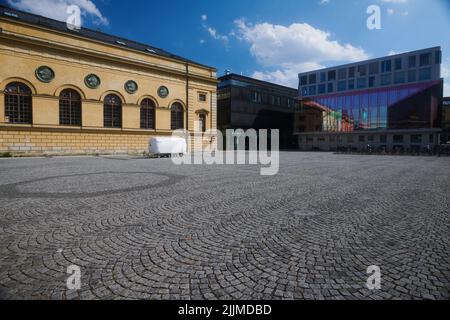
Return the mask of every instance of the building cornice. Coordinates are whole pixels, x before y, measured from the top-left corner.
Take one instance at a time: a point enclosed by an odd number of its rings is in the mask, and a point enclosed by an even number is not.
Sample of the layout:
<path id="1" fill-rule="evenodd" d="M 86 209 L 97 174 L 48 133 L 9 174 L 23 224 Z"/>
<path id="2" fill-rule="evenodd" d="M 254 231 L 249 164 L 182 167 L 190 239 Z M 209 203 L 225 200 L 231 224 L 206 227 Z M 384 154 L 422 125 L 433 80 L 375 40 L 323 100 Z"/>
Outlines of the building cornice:
<path id="1" fill-rule="evenodd" d="M 155 64 L 141 60 L 134 59 L 112 54 L 105 51 L 101 51 L 90 49 L 71 46 L 67 44 L 17 33 L 0 28 L 0 38 L 6 39 L 39 46 L 46 48 L 50 47 L 50 48 L 65 52 L 69 52 L 75 54 L 93 58 L 116 62 L 150 70 L 170 74 L 175 74 L 181 77 L 185 77 L 186 75 L 185 68 L 177 69 Z M 190 79 L 194 79 L 210 83 L 215 85 L 219 81 L 214 77 L 209 77 L 190 71 L 188 75 Z M 168 58 L 156 55 L 153 57 L 163 60 L 180 63 L 180 66 L 186 65 L 198 67 L 197 65 L 177 60 L 171 60 Z M 116 46 L 92 40 L 88 41 L 96 42 L 106 47 L 112 47 L 117 48 Z M 132 51 L 139 54 L 143 54 L 137 50 L 127 49 L 127 51 Z M 47 32 L 49 32 L 46 28 L 40 28 Z M 87 39 L 79 37 L 86 42 Z M 213 69 L 209 69 L 210 72 L 214 72 Z M 31 26 L 35 28 L 39 28 L 35 26 Z M 64 36 L 68 36 L 67 34 L 63 34 Z M 125 50 L 124 48 L 119 48 Z"/>

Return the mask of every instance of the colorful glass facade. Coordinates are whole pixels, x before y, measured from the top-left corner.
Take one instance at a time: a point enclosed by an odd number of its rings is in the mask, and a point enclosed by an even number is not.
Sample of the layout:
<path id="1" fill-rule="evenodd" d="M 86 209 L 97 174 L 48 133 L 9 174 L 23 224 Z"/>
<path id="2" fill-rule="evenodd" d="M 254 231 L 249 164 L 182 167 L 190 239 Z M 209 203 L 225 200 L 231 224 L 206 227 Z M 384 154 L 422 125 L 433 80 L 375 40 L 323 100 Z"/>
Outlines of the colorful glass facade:
<path id="1" fill-rule="evenodd" d="M 442 96 L 442 80 L 412 84 L 334 94 L 309 97 L 303 99 L 300 109 L 302 123 L 297 124 L 296 132 L 349 132 L 369 130 L 434 128 L 439 127 L 439 107 Z"/>

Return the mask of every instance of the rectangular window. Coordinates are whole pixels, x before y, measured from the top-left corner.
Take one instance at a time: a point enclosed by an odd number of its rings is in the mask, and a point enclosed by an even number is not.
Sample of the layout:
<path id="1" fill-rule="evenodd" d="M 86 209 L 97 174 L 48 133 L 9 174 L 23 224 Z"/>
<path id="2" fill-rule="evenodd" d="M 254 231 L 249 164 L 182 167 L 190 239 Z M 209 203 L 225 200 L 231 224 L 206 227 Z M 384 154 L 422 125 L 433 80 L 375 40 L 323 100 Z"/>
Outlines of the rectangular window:
<path id="1" fill-rule="evenodd" d="M 322 83 L 326 82 L 326 72 L 321 72 L 320 75 L 320 82 Z"/>
<path id="2" fill-rule="evenodd" d="M 422 143 L 422 135 L 411 135 L 411 143 L 419 144 Z"/>
<path id="3" fill-rule="evenodd" d="M 349 80 L 348 83 L 348 89 L 351 90 L 355 89 L 355 80 Z"/>
<path id="4" fill-rule="evenodd" d="M 392 70 L 392 64 L 391 60 L 384 60 L 386 61 L 382 61 L 381 66 L 381 72 L 384 73 L 391 72 Z"/>
<path id="5" fill-rule="evenodd" d="M 362 89 L 367 87 L 367 79 L 365 78 L 358 78 L 357 81 L 357 87 L 358 89 Z"/>
<path id="6" fill-rule="evenodd" d="M 381 76 L 381 84 L 382 86 L 391 85 L 392 81 L 392 74 L 386 74 Z"/>
<path id="7" fill-rule="evenodd" d="M 287 106 L 288 108 L 292 108 L 293 104 L 293 103 L 292 99 L 288 98 L 287 99 Z"/>
<path id="8" fill-rule="evenodd" d="M 262 98 L 261 93 L 256 91 L 252 91 L 251 94 L 251 101 L 255 103 L 260 103 L 262 102 Z"/>
<path id="9" fill-rule="evenodd" d="M 320 84 L 318 87 L 318 92 L 319 94 L 323 94 L 326 93 L 326 85 L 324 84 Z"/>
<path id="10" fill-rule="evenodd" d="M 397 58 L 396 60 L 395 58 L 395 70 L 402 70 L 402 60 L 401 58 Z"/>
<path id="11" fill-rule="evenodd" d="M 328 93 L 330 93 L 334 92 L 334 84 L 332 83 L 328 83 Z"/>
<path id="12" fill-rule="evenodd" d="M 338 84 L 338 91 L 345 91 L 347 89 L 346 86 L 347 82 L 345 81 L 340 81 Z"/>
<path id="13" fill-rule="evenodd" d="M 316 86 L 310 86 L 309 89 L 309 95 L 316 95 Z"/>
<path id="14" fill-rule="evenodd" d="M 369 76 L 369 86 L 370 88 L 375 87 L 375 83 L 376 79 L 375 76 L 371 76 L 370 78 Z"/>
<path id="15" fill-rule="evenodd" d="M 275 99 L 275 105 L 277 106 L 281 106 L 281 97 L 280 96 L 276 96 Z"/>
<path id="16" fill-rule="evenodd" d="M 379 74 L 379 64 L 378 62 L 374 62 L 369 65 L 369 74 L 372 75 Z"/>
<path id="17" fill-rule="evenodd" d="M 409 70 L 408 73 L 408 82 L 413 82 L 417 81 L 417 74 L 416 70 Z"/>
<path id="18" fill-rule="evenodd" d="M 381 135 L 380 138 L 380 143 L 387 143 L 387 136 L 385 135 Z"/>
<path id="19" fill-rule="evenodd" d="M 393 141 L 395 144 L 399 143 L 403 143 L 404 141 L 404 136 L 402 135 L 394 135 L 393 140 Z"/>
<path id="20" fill-rule="evenodd" d="M 307 96 L 308 94 L 308 88 L 307 87 L 303 87 L 302 90 L 302 96 Z"/>
<path id="21" fill-rule="evenodd" d="M 420 67 L 431 65 L 431 53 L 425 53 L 420 55 Z"/>
<path id="22" fill-rule="evenodd" d="M 395 84 L 400 84 L 405 83 L 405 72 L 396 72 L 394 76 L 394 80 Z"/>
<path id="23" fill-rule="evenodd" d="M 435 64 L 441 64 L 442 62 L 442 52 L 439 50 L 435 52 Z"/>
<path id="24" fill-rule="evenodd" d="M 435 140 L 434 136 L 435 138 L 434 134 L 430 134 L 429 139 L 429 143 L 434 144 Z"/>
<path id="25" fill-rule="evenodd" d="M 338 72 L 338 80 L 342 80 L 347 78 L 347 69 L 345 68 L 341 69 L 339 69 Z"/>
<path id="26" fill-rule="evenodd" d="M 365 136 L 359 136 L 359 141 L 360 143 L 365 142 Z"/>
<path id="27" fill-rule="evenodd" d="M 362 77 L 367 75 L 367 65 L 360 65 L 359 67 L 358 65 L 358 70 L 359 76 L 361 76 Z"/>
<path id="28" fill-rule="evenodd" d="M 408 67 L 411 68 L 416 68 L 417 65 L 416 61 L 416 57 L 414 54 L 413 56 L 409 56 L 408 61 Z"/>
<path id="29" fill-rule="evenodd" d="M 374 142 L 375 139 L 374 136 L 369 136 L 368 139 L 369 142 Z"/>
<path id="30" fill-rule="evenodd" d="M 300 82 L 301 86 L 307 85 L 308 80 L 307 76 L 301 76 L 300 78 Z"/>
<path id="31" fill-rule="evenodd" d="M 353 143 L 354 141 L 354 137 L 352 136 L 348 136 L 347 139 L 348 143 Z"/>
<path id="32" fill-rule="evenodd" d="M 206 102 L 207 100 L 207 95 L 204 93 L 199 93 L 199 101 L 202 102 Z"/>
<path id="33" fill-rule="evenodd" d="M 310 74 L 309 77 L 309 84 L 316 84 L 317 80 L 317 78 L 316 74 Z"/>
<path id="34" fill-rule="evenodd" d="M 336 72 L 334 69 L 333 71 L 329 71 L 328 74 L 328 81 L 336 81 Z"/>
<path id="35" fill-rule="evenodd" d="M 424 68 L 419 70 L 419 79 L 420 81 L 424 81 L 431 80 L 431 68 Z"/>
<path id="36" fill-rule="evenodd" d="M 354 78 L 355 76 L 355 67 L 351 67 L 347 70 L 349 70 L 349 78 Z"/>

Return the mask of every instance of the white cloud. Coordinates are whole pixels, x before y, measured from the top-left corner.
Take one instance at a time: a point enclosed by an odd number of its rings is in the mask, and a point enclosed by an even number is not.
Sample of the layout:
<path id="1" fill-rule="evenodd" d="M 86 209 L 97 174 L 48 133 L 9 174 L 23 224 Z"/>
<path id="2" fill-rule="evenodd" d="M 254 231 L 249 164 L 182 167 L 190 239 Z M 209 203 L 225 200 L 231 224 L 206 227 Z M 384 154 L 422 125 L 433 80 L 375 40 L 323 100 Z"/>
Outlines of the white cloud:
<path id="1" fill-rule="evenodd" d="M 265 71 L 258 71 L 253 74 L 258 78 L 296 87 L 298 82 L 298 73 L 321 68 L 327 62 L 349 62 L 363 60 L 368 58 L 368 54 L 361 48 L 357 48 L 349 44 L 341 44 L 337 41 L 331 39 L 331 33 L 317 29 L 306 23 L 294 23 L 289 26 L 275 25 L 268 23 L 262 23 L 254 25 L 248 23 L 241 19 L 234 22 L 237 28 L 236 34 L 238 38 L 250 44 L 250 52 L 261 66 L 265 68 Z"/>
<path id="2" fill-rule="evenodd" d="M 47 17 L 61 21 L 66 21 L 68 17 L 67 8 L 71 5 L 77 5 L 81 9 L 82 17 L 90 16 L 94 18 L 93 22 L 99 24 L 108 25 L 109 23 L 108 19 L 103 15 L 94 3 L 90 0 L 38 0 L 40 1 L 32 0 L 7 0 L 8 4 L 18 9 Z"/>
<path id="3" fill-rule="evenodd" d="M 306 72 L 319 69 L 324 68 L 324 66 L 313 62 L 309 63 L 297 64 L 284 64 L 279 68 L 274 71 L 264 71 L 266 72 L 259 71 L 255 71 L 252 75 L 252 77 L 261 80 L 279 84 L 294 88 L 298 88 L 298 74 L 302 72 Z"/>
<path id="4" fill-rule="evenodd" d="M 208 26 L 207 30 L 211 37 L 216 40 L 220 40 L 226 42 L 228 42 L 229 41 L 228 36 L 219 34 L 216 29 L 209 27 Z"/>
<path id="5" fill-rule="evenodd" d="M 440 75 L 444 78 L 450 78 L 450 61 L 449 61 L 442 63 L 441 71 L 442 75 Z"/>
<path id="6" fill-rule="evenodd" d="M 202 21 L 206 21 L 208 18 L 206 14 L 203 14 L 201 17 Z"/>
<path id="7" fill-rule="evenodd" d="M 322 5 L 331 3 L 330 2 L 330 0 L 320 0 L 319 4 Z"/>

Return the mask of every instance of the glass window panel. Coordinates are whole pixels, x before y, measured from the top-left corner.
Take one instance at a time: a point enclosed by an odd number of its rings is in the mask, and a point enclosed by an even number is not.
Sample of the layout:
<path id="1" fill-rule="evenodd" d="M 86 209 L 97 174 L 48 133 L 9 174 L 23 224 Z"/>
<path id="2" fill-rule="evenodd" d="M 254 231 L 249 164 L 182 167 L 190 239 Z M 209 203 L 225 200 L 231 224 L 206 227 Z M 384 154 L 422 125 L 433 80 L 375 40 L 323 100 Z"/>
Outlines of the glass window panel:
<path id="1" fill-rule="evenodd" d="M 374 62 L 369 65 L 369 73 L 370 75 L 374 75 L 379 73 L 379 62 Z"/>
<path id="2" fill-rule="evenodd" d="M 301 76 L 300 80 L 300 84 L 303 86 L 308 84 L 307 81 L 308 83 L 308 79 L 306 75 L 305 76 Z"/>
<path id="3" fill-rule="evenodd" d="M 384 60 L 386 61 L 382 61 L 381 66 L 381 72 L 384 73 L 391 72 L 392 70 L 392 64 L 391 60 Z"/>
<path id="4" fill-rule="evenodd" d="M 328 83 L 328 91 L 329 93 L 333 93 L 334 91 L 334 84 L 332 83 Z"/>
<path id="5" fill-rule="evenodd" d="M 358 78 L 357 81 L 357 87 L 358 89 L 362 89 L 367 87 L 367 79 L 365 78 Z"/>
<path id="6" fill-rule="evenodd" d="M 367 65 L 360 65 L 358 66 L 358 70 L 359 76 L 361 76 L 362 77 L 367 75 Z"/>
<path id="7" fill-rule="evenodd" d="M 348 89 L 351 90 L 355 89 L 355 80 L 349 80 L 348 83 Z"/>
<path id="8" fill-rule="evenodd" d="M 416 70 L 409 70 L 408 73 L 408 82 L 413 82 L 417 81 L 417 74 Z"/>
<path id="9" fill-rule="evenodd" d="M 338 72 L 338 80 L 342 80 L 347 78 L 347 69 L 345 68 L 341 69 L 339 69 Z"/>
<path id="10" fill-rule="evenodd" d="M 334 69 L 333 71 L 329 71 L 328 74 L 328 81 L 335 81 L 336 79 L 336 72 Z"/>
<path id="11" fill-rule="evenodd" d="M 408 61 L 408 67 L 411 68 L 415 68 L 417 64 L 416 60 L 417 60 L 415 55 L 411 56 L 409 56 Z"/>
<path id="12" fill-rule="evenodd" d="M 395 70 L 401 70 L 402 68 L 402 60 L 401 58 L 397 58 L 396 60 L 395 58 Z"/>
<path id="13" fill-rule="evenodd" d="M 442 62 L 442 52 L 439 50 L 435 52 L 435 64 L 441 64 Z"/>
<path id="14" fill-rule="evenodd" d="M 355 67 L 351 67 L 347 70 L 349 70 L 349 78 L 354 78 L 355 76 Z"/>
<path id="15" fill-rule="evenodd" d="M 396 72 L 394 76 L 394 80 L 395 84 L 400 84 L 405 83 L 405 72 Z"/>
<path id="16" fill-rule="evenodd" d="M 431 65 L 431 53 L 425 53 L 420 55 L 420 67 L 425 66 Z"/>
<path id="17" fill-rule="evenodd" d="M 391 85 L 392 83 L 392 74 L 386 74 L 381 76 L 381 85 L 385 86 L 387 85 Z"/>
<path id="18" fill-rule="evenodd" d="M 424 68 L 419 70 L 419 80 L 422 81 L 431 80 L 431 68 Z"/>

